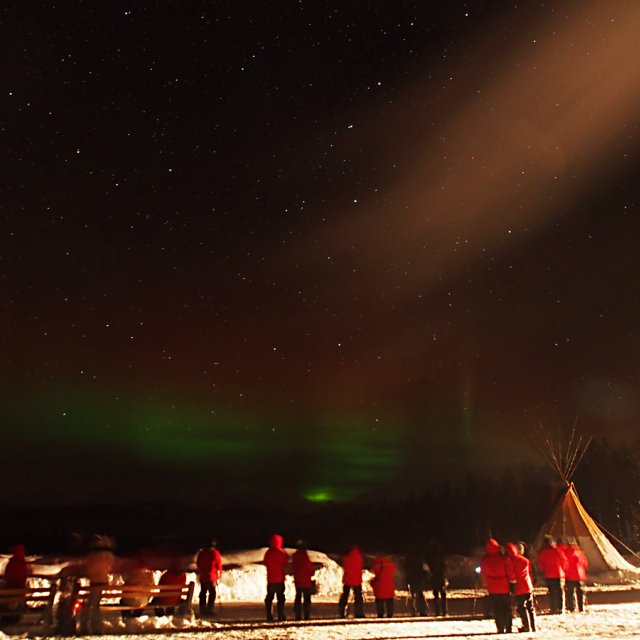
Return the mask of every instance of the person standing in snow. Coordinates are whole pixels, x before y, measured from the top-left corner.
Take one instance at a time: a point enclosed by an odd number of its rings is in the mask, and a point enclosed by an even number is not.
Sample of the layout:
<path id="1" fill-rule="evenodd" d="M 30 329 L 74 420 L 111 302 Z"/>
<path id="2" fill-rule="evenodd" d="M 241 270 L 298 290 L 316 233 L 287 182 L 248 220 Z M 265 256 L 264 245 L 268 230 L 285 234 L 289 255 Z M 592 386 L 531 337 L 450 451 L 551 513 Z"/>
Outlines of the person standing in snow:
<path id="1" fill-rule="evenodd" d="M 214 609 L 217 585 L 222 573 L 222 558 L 220 553 L 216 547 L 216 540 L 211 540 L 208 545 L 199 551 L 196 560 L 200 585 L 199 602 L 199 613 L 201 617 L 214 615 Z"/>
<path id="2" fill-rule="evenodd" d="M 339 616 L 345 618 L 347 614 L 347 609 L 350 593 L 353 592 L 354 598 L 355 618 L 364 618 L 364 606 L 362 590 L 362 574 L 364 566 L 364 557 L 358 546 L 354 544 L 343 558 L 342 564 L 343 568 L 343 591 L 338 602 L 339 610 Z"/>
<path id="3" fill-rule="evenodd" d="M 447 612 L 446 587 L 447 587 L 446 568 L 444 550 L 439 542 L 432 540 L 428 546 L 426 559 L 431 575 L 431 587 L 434 600 L 434 608 L 436 616 L 446 616 Z"/>
<path id="4" fill-rule="evenodd" d="M 5 567 L 4 578 L 4 587 L 10 589 L 25 589 L 27 580 L 32 574 L 32 564 L 26 560 L 26 552 L 24 544 L 16 544 L 11 550 L 13 555 L 8 561 Z M 3 625 L 8 624 L 14 624 L 20 620 L 20 615 L 13 613 L 0 615 L 0 621 Z M 20 608 L 20 605 L 7 605 L 7 608 Z"/>
<path id="5" fill-rule="evenodd" d="M 310 619 L 311 603 L 311 597 L 313 590 L 313 577 L 315 570 L 308 554 L 306 544 L 302 541 L 297 542 L 297 548 L 293 555 L 292 561 L 295 587 L 296 591 L 294 603 L 294 614 L 296 620 L 300 620 L 304 617 L 305 620 Z"/>
<path id="6" fill-rule="evenodd" d="M 5 567 L 4 580 L 4 587 L 21 589 L 25 588 L 28 577 L 32 575 L 32 564 L 26 560 L 26 550 L 24 544 L 16 544 L 11 550 L 13 555 L 8 561 Z"/>
<path id="7" fill-rule="evenodd" d="M 546 534 L 542 547 L 538 553 L 537 562 L 539 571 L 545 582 L 548 592 L 550 611 L 551 614 L 562 614 L 564 606 L 564 584 L 566 565 L 566 559 L 563 552 L 558 548 L 555 541 L 552 536 Z"/>
<path id="8" fill-rule="evenodd" d="M 485 545 L 486 552 L 480 563 L 480 574 L 488 592 L 494 618 L 498 633 L 511 633 L 512 627 L 511 592 L 515 579 L 512 562 L 504 553 L 499 543 L 491 537 Z"/>
<path id="9" fill-rule="evenodd" d="M 415 549 L 406 555 L 404 559 L 404 571 L 409 592 L 412 615 L 417 616 L 427 616 L 427 607 L 424 595 L 424 591 L 426 584 L 426 573 L 424 569 L 425 560 Z"/>
<path id="10" fill-rule="evenodd" d="M 579 612 L 583 612 L 584 608 L 585 598 L 583 588 L 586 582 L 587 578 L 588 561 L 584 553 L 576 542 L 572 540 L 566 544 L 563 551 L 566 562 L 566 580 L 565 587 L 566 607 L 567 611 L 571 612 L 575 611 L 577 600 L 577 608 Z"/>
<path id="11" fill-rule="evenodd" d="M 530 560 L 524 555 L 525 551 L 524 543 L 520 542 L 516 544 L 512 543 L 508 543 L 506 548 L 508 557 L 511 559 L 515 581 L 515 586 L 513 593 L 517 613 L 520 617 L 522 622 L 522 627 L 518 631 L 523 632 L 536 631 L 535 613 L 533 603 L 533 581 Z"/>
<path id="12" fill-rule="evenodd" d="M 274 597 L 277 599 L 277 615 L 278 621 L 283 621 L 286 619 L 284 614 L 285 596 L 285 571 L 289 560 L 289 556 L 283 548 L 283 537 L 277 534 L 271 535 L 270 545 L 265 554 L 263 559 L 263 563 L 266 567 L 267 573 L 267 592 L 265 600 L 266 619 L 270 622 L 274 620 L 273 616 L 272 605 Z"/>
<path id="13" fill-rule="evenodd" d="M 396 571 L 396 565 L 387 554 L 379 553 L 375 559 L 372 569 L 374 576 L 372 583 L 375 599 L 376 612 L 378 618 L 388 617 L 389 618 L 393 617 L 395 592 L 394 576 Z"/>
<path id="14" fill-rule="evenodd" d="M 114 545 L 112 540 L 107 536 L 97 534 L 92 537 L 87 555 L 84 562 L 84 574 L 90 581 L 90 591 L 88 601 L 81 609 L 81 629 L 83 634 L 101 633 L 101 611 L 99 606 L 103 588 L 108 586 L 115 562 Z"/>

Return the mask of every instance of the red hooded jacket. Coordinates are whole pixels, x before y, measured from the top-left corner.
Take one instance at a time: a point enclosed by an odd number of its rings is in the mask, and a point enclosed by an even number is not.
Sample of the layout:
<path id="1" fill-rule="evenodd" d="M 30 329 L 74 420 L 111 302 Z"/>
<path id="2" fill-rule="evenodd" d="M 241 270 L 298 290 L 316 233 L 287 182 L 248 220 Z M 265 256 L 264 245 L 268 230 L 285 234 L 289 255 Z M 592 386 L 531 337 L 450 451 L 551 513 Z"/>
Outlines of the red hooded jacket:
<path id="1" fill-rule="evenodd" d="M 12 549 L 13 555 L 6 564 L 4 577 L 6 588 L 25 588 L 27 579 L 32 573 L 31 564 L 25 559 L 25 548 L 23 544 L 18 544 Z"/>
<path id="2" fill-rule="evenodd" d="M 533 593 L 533 584 L 530 560 L 518 552 L 517 546 L 512 543 L 508 543 L 506 547 L 508 556 L 511 560 L 515 581 L 515 588 L 514 595 L 521 595 Z"/>
<path id="3" fill-rule="evenodd" d="M 211 547 L 201 550 L 198 554 L 196 561 L 199 574 L 199 578 L 201 582 L 209 582 L 217 583 L 222 573 L 222 560 L 220 552 L 214 547 Z"/>
<path id="4" fill-rule="evenodd" d="M 566 561 L 564 553 L 554 546 L 546 545 L 538 552 L 537 560 L 539 571 L 543 578 L 548 579 L 556 579 L 565 577 Z"/>
<path id="5" fill-rule="evenodd" d="M 569 544 L 563 550 L 566 562 L 566 579 L 572 581 L 581 582 L 585 582 L 587 578 L 588 561 L 584 553 L 577 545 Z"/>
<path id="6" fill-rule="evenodd" d="M 362 586 L 362 573 L 364 566 L 364 558 L 362 553 L 358 547 L 354 545 L 343 558 L 343 584 L 347 586 Z"/>
<path id="7" fill-rule="evenodd" d="M 501 554 L 500 544 L 494 539 L 490 538 L 485 547 L 486 553 L 481 560 L 480 566 L 482 579 L 490 594 L 510 594 L 510 583 L 515 581 L 515 577 L 511 560 L 510 558 Z"/>
<path id="8" fill-rule="evenodd" d="M 372 582 L 375 599 L 391 599 L 395 597 L 394 575 L 396 571 L 396 566 L 388 556 L 381 555 L 375 558 L 372 570 L 374 574 L 374 578 Z"/>
<path id="9" fill-rule="evenodd" d="M 270 548 L 266 551 L 263 562 L 267 570 L 267 582 L 270 584 L 285 582 L 285 568 L 289 561 L 289 556 L 283 549 L 283 539 L 279 534 L 274 534 L 270 540 Z"/>
<path id="10" fill-rule="evenodd" d="M 184 572 L 181 572 L 174 569 L 168 569 L 161 575 L 158 585 L 165 585 L 182 586 L 186 585 L 186 576 Z M 180 604 L 181 598 L 179 595 L 173 595 L 169 596 L 158 596 L 154 603 L 170 606 L 175 606 Z"/>
<path id="11" fill-rule="evenodd" d="M 312 580 L 315 570 L 307 552 L 306 549 L 297 549 L 293 555 L 292 561 L 295 586 L 300 589 L 311 588 L 312 584 Z"/>

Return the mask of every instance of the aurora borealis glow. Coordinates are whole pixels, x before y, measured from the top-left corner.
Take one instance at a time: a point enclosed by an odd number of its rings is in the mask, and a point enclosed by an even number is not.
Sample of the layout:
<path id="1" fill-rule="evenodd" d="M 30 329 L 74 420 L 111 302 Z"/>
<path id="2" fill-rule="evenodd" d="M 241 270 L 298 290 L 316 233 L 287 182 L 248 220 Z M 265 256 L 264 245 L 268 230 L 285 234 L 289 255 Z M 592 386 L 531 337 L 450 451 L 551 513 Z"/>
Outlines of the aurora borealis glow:
<path id="1" fill-rule="evenodd" d="M 0 139 L 4 149 L 0 190 L 3 383 L 1 401 L 5 459 L 0 477 L 18 502 L 144 499 L 146 476 L 166 471 L 162 494 L 168 498 L 202 500 L 219 493 L 259 494 L 282 502 L 346 500 L 381 490 L 404 491 L 476 468 L 527 461 L 526 434 L 539 420 L 553 429 L 578 422 L 589 433 L 634 434 L 640 413 L 638 251 L 638 125 L 640 78 L 636 71 L 640 9 L 629 1 L 504 4 L 487 0 L 440 2 L 340 2 L 202 3 L 190 7 L 143 0 L 135 3 L 39 3 L 38 20 L 18 2 L 1 9 L 9 36 L 3 39 Z"/>

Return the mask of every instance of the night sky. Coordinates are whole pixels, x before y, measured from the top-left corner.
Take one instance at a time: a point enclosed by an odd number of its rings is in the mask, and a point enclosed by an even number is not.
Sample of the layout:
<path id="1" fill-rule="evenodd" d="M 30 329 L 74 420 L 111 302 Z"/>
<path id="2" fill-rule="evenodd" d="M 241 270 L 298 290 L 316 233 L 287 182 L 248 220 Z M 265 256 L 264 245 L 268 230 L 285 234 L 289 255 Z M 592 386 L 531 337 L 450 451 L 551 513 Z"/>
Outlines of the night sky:
<path id="1" fill-rule="evenodd" d="M 3 3 L 0 13 L 0 276 L 2 481 L 3 501 L 30 504 L 166 498 L 206 502 L 222 495 L 255 494 L 282 502 L 345 500 L 380 490 L 402 491 L 481 469 L 533 461 L 529 435 L 539 422 L 552 431 L 577 427 L 589 434 L 628 438 L 637 434 L 640 415 L 640 161 L 640 6 L 633 0 L 527 1 L 282 0 L 269 1 L 54 0 Z"/>

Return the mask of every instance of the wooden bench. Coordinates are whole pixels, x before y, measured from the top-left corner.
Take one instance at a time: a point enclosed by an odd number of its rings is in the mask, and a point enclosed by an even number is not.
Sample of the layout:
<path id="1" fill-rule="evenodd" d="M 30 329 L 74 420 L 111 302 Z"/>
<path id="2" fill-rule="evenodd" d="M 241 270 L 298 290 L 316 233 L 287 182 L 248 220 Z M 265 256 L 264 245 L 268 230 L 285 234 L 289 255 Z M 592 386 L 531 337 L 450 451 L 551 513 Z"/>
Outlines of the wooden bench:
<path id="1" fill-rule="evenodd" d="M 76 586 L 73 597 L 80 610 L 93 606 L 98 610 L 100 620 L 102 612 L 110 612 L 141 611 L 150 615 L 156 615 L 156 610 L 173 608 L 177 616 L 186 617 L 192 615 L 192 602 L 195 585 L 192 581 L 185 585 L 136 585 L 108 586 Z M 123 604 L 122 599 L 138 599 L 147 603 L 140 605 Z M 158 598 L 169 598 L 179 601 L 174 605 L 157 603 Z M 79 617 L 82 621 L 82 612 Z"/>
<path id="2" fill-rule="evenodd" d="M 48 586 L 17 588 L 0 588 L 0 620 L 4 620 L 19 617 L 18 623 L 22 625 L 26 623 L 43 624 L 51 628 L 53 621 L 53 610 L 56 593 L 56 585 L 53 583 Z"/>

